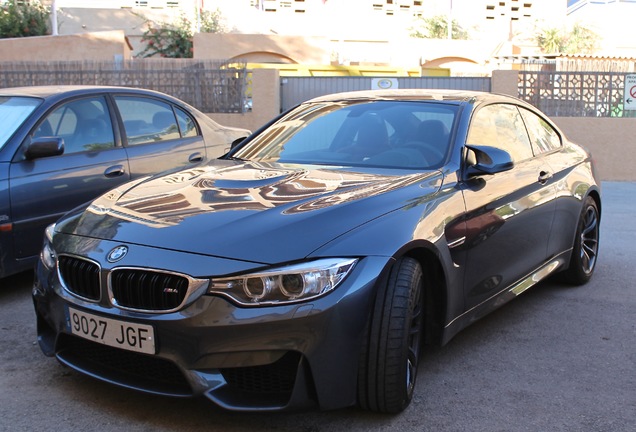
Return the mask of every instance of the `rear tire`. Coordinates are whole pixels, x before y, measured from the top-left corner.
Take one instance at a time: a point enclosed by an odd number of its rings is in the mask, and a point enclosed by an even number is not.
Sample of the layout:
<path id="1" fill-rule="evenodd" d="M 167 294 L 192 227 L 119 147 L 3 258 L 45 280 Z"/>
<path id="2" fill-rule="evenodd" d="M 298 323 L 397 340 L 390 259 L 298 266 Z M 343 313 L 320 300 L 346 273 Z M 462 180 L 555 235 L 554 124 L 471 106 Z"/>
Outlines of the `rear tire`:
<path id="1" fill-rule="evenodd" d="M 597 205 L 593 198 L 588 196 L 585 201 L 583 207 L 579 220 L 576 233 L 571 257 L 568 269 L 561 274 L 563 281 L 575 285 L 581 285 L 587 283 L 591 278 L 595 269 L 598 255 L 599 241 L 599 233 L 600 217 Z"/>
<path id="2" fill-rule="evenodd" d="M 424 320 L 423 310 L 423 276 L 422 269 L 418 261 L 412 258 L 405 257 L 398 260 L 391 271 L 387 284 L 378 291 L 374 308 L 368 326 L 360 357 L 358 380 L 358 403 L 364 409 L 387 413 L 398 413 L 408 406 L 412 398 L 417 375 Z"/>

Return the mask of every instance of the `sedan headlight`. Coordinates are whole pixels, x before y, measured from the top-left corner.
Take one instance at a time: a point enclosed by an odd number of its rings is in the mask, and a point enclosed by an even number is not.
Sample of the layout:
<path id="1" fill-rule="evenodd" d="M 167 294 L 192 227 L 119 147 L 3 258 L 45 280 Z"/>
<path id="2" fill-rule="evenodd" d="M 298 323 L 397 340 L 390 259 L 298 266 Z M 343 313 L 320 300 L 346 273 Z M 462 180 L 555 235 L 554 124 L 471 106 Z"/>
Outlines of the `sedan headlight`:
<path id="1" fill-rule="evenodd" d="M 288 266 L 256 273 L 225 278 L 212 279 L 207 293 L 226 296 L 243 305 L 273 305 L 308 300 L 324 294 L 332 290 L 341 283 L 354 266 L 358 259 L 337 259 L 324 259 L 303 263 Z"/>
<path id="2" fill-rule="evenodd" d="M 45 230 L 44 243 L 40 255 L 41 260 L 46 267 L 50 269 L 55 268 L 56 262 L 56 257 L 55 252 L 52 246 L 54 229 L 55 229 L 55 224 L 50 224 Z"/>

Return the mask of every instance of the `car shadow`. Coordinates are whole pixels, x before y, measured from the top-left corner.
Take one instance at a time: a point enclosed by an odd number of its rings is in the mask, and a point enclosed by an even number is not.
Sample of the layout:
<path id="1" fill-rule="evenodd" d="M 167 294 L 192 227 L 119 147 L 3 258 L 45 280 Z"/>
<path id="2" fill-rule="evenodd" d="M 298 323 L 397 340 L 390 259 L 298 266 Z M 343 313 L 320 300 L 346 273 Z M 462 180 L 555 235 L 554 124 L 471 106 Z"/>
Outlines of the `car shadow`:
<path id="1" fill-rule="evenodd" d="M 481 379 L 479 375 L 482 366 L 473 363 L 477 361 L 495 366 L 501 361 L 505 362 L 505 346 L 516 339 L 528 337 L 515 327 L 532 326 L 533 311 L 539 310 L 551 301 L 556 283 L 549 280 L 536 286 L 504 307 L 488 315 L 462 331 L 444 347 L 424 346 L 413 402 L 402 415 L 395 416 L 366 412 L 353 407 L 334 411 L 322 412 L 315 410 L 284 413 L 242 413 L 226 411 L 216 406 L 203 397 L 181 399 L 144 394 L 110 385 L 76 373 L 60 365 L 51 366 L 57 371 L 59 391 L 70 392 L 72 398 L 79 404 L 88 404 L 81 409 L 98 409 L 89 405 L 99 404 L 99 409 L 108 412 L 112 426 L 142 424 L 148 428 L 164 430 L 195 430 L 203 427 L 226 431 L 261 430 L 300 431 L 343 430 L 378 430 L 398 427 L 404 416 L 408 418 L 422 414 L 431 415 L 438 394 L 457 392 L 471 380 L 480 385 Z"/>
<path id="2" fill-rule="evenodd" d="M 34 274 L 32 270 L 29 270 L 0 279 L 0 302 L 10 298 L 14 299 L 22 294 L 25 286 L 31 286 L 34 278 Z"/>

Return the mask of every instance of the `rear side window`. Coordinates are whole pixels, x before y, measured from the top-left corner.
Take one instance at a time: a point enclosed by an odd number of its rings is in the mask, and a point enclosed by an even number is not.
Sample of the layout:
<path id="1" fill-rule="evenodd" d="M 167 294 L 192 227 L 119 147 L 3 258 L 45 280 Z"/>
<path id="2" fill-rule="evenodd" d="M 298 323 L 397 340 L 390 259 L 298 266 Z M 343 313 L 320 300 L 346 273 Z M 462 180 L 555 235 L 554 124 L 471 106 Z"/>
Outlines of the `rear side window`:
<path id="1" fill-rule="evenodd" d="M 123 122 L 128 144 L 131 145 L 137 145 L 170 140 L 182 138 L 179 128 L 176 116 L 171 105 L 154 99 L 138 97 L 116 96 L 115 100 Z M 187 131 L 187 121 L 183 124 Z"/>
<path id="2" fill-rule="evenodd" d="M 533 153 L 525 126 L 520 114 L 515 105 L 505 104 L 495 104 L 484 107 L 477 112 L 471 122 L 469 133 L 467 139 L 467 144 L 492 146 L 507 151 L 512 157 L 515 162 L 523 161 L 532 157 Z"/>
<path id="3" fill-rule="evenodd" d="M 561 148 L 562 144 L 560 136 L 552 126 L 546 121 L 534 113 L 524 108 L 519 108 L 527 128 L 531 141 L 533 150 L 536 155 Z"/>
<path id="4" fill-rule="evenodd" d="M 187 113 L 180 109 L 175 107 L 175 111 L 176 113 L 180 131 L 182 137 L 193 137 L 198 135 L 196 124 L 192 118 Z"/>

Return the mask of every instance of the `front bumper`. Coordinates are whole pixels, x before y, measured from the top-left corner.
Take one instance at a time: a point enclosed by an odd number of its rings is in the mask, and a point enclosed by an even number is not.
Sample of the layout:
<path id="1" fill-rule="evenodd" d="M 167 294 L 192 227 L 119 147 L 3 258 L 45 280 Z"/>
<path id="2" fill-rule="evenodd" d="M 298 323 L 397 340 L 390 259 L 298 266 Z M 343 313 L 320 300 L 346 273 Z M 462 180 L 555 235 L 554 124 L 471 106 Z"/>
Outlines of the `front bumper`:
<path id="1" fill-rule="evenodd" d="M 331 293 L 309 302 L 271 307 L 239 307 L 224 298 L 202 295 L 181 310 L 163 314 L 151 314 L 124 310 L 111 306 L 105 298 L 98 302 L 89 302 L 68 293 L 61 285 L 57 271 L 49 270 L 40 262 L 37 268 L 33 292 L 39 344 L 44 353 L 81 372 L 110 383 L 151 393 L 182 397 L 204 395 L 222 408 L 234 410 L 281 410 L 317 406 L 322 409 L 333 409 L 356 404 L 357 368 L 360 346 L 374 297 L 376 281 L 391 260 L 380 256 L 361 259 L 344 282 Z M 150 355 L 122 350 L 71 335 L 68 306 L 96 315 L 129 322 L 152 325 L 155 331 L 156 355 Z M 186 253 L 166 252 L 165 263 L 193 263 Z M 100 250 L 109 250 L 114 246 L 103 241 Z M 173 266 L 172 271 L 185 271 Z M 109 268 L 102 268 L 102 273 L 107 273 Z"/>

